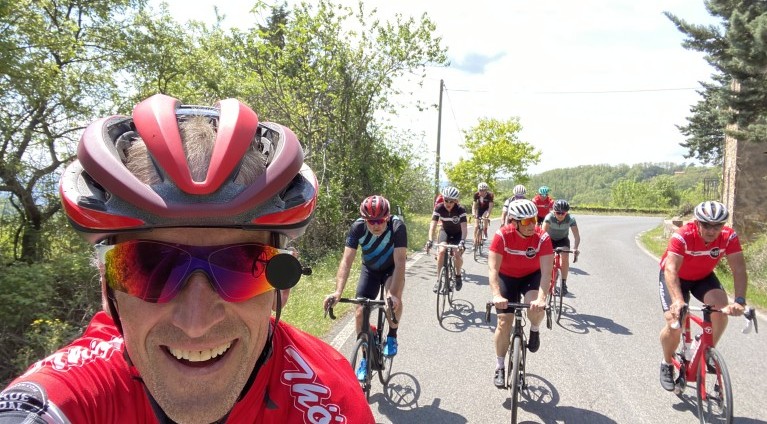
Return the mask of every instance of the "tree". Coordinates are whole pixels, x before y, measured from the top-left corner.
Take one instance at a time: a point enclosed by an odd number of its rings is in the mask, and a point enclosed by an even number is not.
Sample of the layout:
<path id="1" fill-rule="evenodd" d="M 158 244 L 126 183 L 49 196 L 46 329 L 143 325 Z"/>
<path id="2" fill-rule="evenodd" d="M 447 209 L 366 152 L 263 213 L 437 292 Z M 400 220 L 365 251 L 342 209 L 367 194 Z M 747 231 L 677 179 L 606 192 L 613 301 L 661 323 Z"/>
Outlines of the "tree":
<path id="1" fill-rule="evenodd" d="M 689 138 L 683 145 L 689 149 L 689 157 L 694 157 L 709 163 L 720 163 L 725 131 L 731 131 L 733 136 L 744 141 L 762 142 L 767 139 L 767 81 L 763 72 L 767 67 L 767 3 L 760 1 L 732 0 L 708 0 L 706 6 L 711 15 L 721 18 L 721 27 L 712 25 L 706 26 L 692 24 L 667 12 L 666 16 L 688 37 L 683 44 L 685 48 L 706 53 L 706 61 L 716 69 L 712 84 L 703 84 L 702 100 L 690 111 L 694 114 L 688 119 L 688 125 L 679 128 Z M 724 130 L 726 124 L 735 124 L 734 129 Z"/>
<path id="2" fill-rule="evenodd" d="M 27 262 L 41 260 L 46 245 L 42 233 L 43 225 L 54 216 L 60 208 L 56 188 L 60 166 L 72 159 L 77 136 L 89 118 L 108 110 L 114 97 L 113 63 L 118 62 L 115 41 L 131 9 L 142 5 L 144 0 L 94 1 L 85 2 L 72 0 L 57 2 L 47 0 L 19 0 L 3 3 L 4 10 L 0 17 L 0 98 L 3 105 L 0 115 L 0 191 L 10 193 L 9 201 L 16 213 L 15 257 Z"/>
<path id="3" fill-rule="evenodd" d="M 461 158 L 455 165 L 447 164 L 445 172 L 451 183 L 464 193 L 472 193 L 479 182 L 487 182 L 494 190 L 497 179 L 502 176 L 510 177 L 516 181 L 526 180 L 528 167 L 538 163 L 540 159 L 540 153 L 531 144 L 519 140 L 518 134 L 522 129 L 519 119 L 515 117 L 504 121 L 490 118 L 481 118 L 476 126 L 464 132 L 466 140 L 463 146 L 469 153 L 469 158 L 465 159 Z"/>

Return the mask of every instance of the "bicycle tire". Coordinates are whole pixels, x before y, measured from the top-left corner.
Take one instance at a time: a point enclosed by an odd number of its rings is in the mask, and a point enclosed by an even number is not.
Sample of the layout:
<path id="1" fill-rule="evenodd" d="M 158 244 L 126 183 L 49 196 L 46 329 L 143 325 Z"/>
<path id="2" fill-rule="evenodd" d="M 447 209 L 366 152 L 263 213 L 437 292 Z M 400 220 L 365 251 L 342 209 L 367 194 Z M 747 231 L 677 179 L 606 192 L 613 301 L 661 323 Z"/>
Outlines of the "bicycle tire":
<path id="1" fill-rule="evenodd" d="M 445 312 L 447 304 L 448 296 L 448 277 L 445 270 L 445 267 L 440 269 L 438 289 L 437 292 L 437 317 L 439 322 L 441 323 L 443 319 Z"/>
<path id="2" fill-rule="evenodd" d="M 555 290 L 555 311 L 556 321 L 558 325 L 562 316 L 563 304 L 563 296 L 564 296 L 560 270 L 556 270 L 555 282 L 557 290 Z"/>
<path id="3" fill-rule="evenodd" d="M 507 367 L 507 386 L 509 390 L 511 414 L 511 423 L 513 424 L 517 423 L 517 412 L 519 401 L 522 381 L 521 380 L 523 347 L 522 338 L 518 336 L 515 336 L 512 341 L 511 349 L 509 359 L 509 363 Z"/>
<path id="4" fill-rule="evenodd" d="M 389 323 L 386 317 L 385 311 L 383 307 L 379 307 L 377 326 L 377 336 L 376 334 L 377 345 L 376 354 L 380 363 L 377 372 L 378 372 L 379 380 L 383 386 L 385 392 L 391 373 L 391 369 L 394 357 L 392 356 L 383 356 L 384 348 L 389 330 Z"/>
<path id="5" fill-rule="evenodd" d="M 454 266 L 451 260 L 449 268 L 449 276 L 447 285 L 448 289 L 447 293 L 448 303 L 452 308 L 453 305 L 454 296 L 455 290 L 455 281 L 454 276 L 456 275 Z"/>
<path id="6" fill-rule="evenodd" d="M 697 385 L 696 389 L 698 402 L 697 404 L 698 414 L 701 424 L 716 423 L 732 424 L 733 416 L 733 402 L 731 382 L 727 367 L 721 354 L 713 347 L 709 347 L 701 358 L 697 374 Z M 710 360 L 713 364 L 714 373 L 708 373 L 707 368 Z"/>
<path id="7" fill-rule="evenodd" d="M 370 358 L 369 352 L 368 335 L 369 334 L 365 333 L 359 335 L 355 345 L 351 363 L 353 371 L 356 373 L 359 367 L 359 363 L 363 358 L 368 359 L 365 381 L 358 381 L 364 394 L 365 392 L 366 399 L 369 399 L 372 379 Z"/>

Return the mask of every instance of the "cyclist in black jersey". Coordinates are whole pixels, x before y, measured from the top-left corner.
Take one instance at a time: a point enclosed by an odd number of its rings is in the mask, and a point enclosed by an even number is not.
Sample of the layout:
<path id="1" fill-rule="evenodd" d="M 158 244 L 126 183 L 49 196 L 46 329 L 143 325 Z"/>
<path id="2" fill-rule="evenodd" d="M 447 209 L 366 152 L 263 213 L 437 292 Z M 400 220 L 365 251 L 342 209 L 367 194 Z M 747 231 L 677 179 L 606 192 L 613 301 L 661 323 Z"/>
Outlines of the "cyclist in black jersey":
<path id="1" fill-rule="evenodd" d="M 458 245 L 460 248 L 454 251 L 454 261 L 456 273 L 455 278 L 455 286 L 457 291 L 461 290 L 462 286 L 462 278 L 461 273 L 463 260 L 462 255 L 465 249 L 465 240 L 467 236 L 467 216 L 466 209 L 458 203 L 459 197 L 459 191 L 456 187 L 448 186 L 442 192 L 445 201 L 435 207 L 430 225 L 427 246 L 427 251 L 432 247 L 437 223 L 441 223 L 438 242 L 444 242 L 448 244 Z M 444 257 L 446 250 L 444 247 L 440 247 L 436 270 L 438 275 L 443 265 Z M 439 282 L 438 280 L 432 289 L 436 293 L 438 288 Z"/>

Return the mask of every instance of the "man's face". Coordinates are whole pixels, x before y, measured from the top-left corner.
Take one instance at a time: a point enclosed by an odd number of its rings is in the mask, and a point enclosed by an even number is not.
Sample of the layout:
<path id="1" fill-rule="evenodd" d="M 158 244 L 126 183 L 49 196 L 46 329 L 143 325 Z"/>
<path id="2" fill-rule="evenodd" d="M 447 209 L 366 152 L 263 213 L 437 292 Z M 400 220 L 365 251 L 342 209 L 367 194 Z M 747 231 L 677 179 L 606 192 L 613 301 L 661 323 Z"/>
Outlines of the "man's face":
<path id="1" fill-rule="evenodd" d="M 389 218 L 388 216 L 384 218 L 378 219 L 365 220 L 368 229 L 373 235 L 378 236 L 382 235 L 385 231 L 387 227 L 387 223 Z"/>
<path id="2" fill-rule="evenodd" d="M 558 222 L 562 222 L 565 218 L 567 216 L 567 212 L 566 211 L 562 212 L 558 212 L 554 211 L 555 217 Z"/>
<path id="3" fill-rule="evenodd" d="M 519 233 L 525 237 L 529 237 L 533 235 L 536 226 L 536 222 L 537 222 L 535 217 L 531 218 L 527 218 L 520 220 L 516 220 Z"/>
<path id="4" fill-rule="evenodd" d="M 700 236 L 702 237 L 705 243 L 710 243 L 716 239 L 720 234 L 723 228 L 724 223 L 718 224 L 710 224 L 696 221 Z"/>
<path id="5" fill-rule="evenodd" d="M 445 200 L 444 198 L 444 204 L 448 211 L 451 211 L 457 202 L 457 199 L 450 199 L 446 198 Z"/>
<path id="6" fill-rule="evenodd" d="M 116 290 L 116 302 L 124 333 L 125 345 L 132 360 L 148 389 L 166 413 L 176 422 L 192 422 L 209 423 L 220 419 L 232 408 L 266 343 L 274 291 L 270 291 L 241 302 L 226 302 L 218 295 L 205 272 L 197 271 L 188 278 L 179 294 L 167 303 L 150 303 Z M 130 237 L 190 245 L 221 245 L 245 242 L 267 243 L 268 233 L 225 229 L 185 228 L 181 229 L 160 229 Z"/>

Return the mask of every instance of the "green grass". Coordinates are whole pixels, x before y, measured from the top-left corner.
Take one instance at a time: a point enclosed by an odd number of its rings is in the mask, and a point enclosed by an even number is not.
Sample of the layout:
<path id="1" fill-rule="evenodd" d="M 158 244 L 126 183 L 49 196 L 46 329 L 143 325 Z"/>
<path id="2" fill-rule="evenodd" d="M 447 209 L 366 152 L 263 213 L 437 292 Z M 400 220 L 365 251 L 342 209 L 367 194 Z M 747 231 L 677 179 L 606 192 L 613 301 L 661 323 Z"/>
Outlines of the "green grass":
<path id="1" fill-rule="evenodd" d="M 302 277 L 299 283 L 291 291 L 290 298 L 282 312 L 281 319 L 315 336 L 324 337 L 335 322 L 325 316 L 322 306 L 325 296 L 335 291 L 335 275 L 345 246 L 338 246 L 337 251 L 330 253 L 321 261 L 312 267 L 312 275 Z M 416 215 L 410 214 L 405 217 L 408 235 L 408 244 L 410 253 L 422 250 L 425 245 L 431 215 Z M 358 280 L 361 260 L 359 251 L 352 268 L 343 295 L 345 297 L 352 297 L 355 293 Z M 335 316 L 340 317 L 352 310 L 350 304 L 338 304 L 334 309 Z"/>
<path id="2" fill-rule="evenodd" d="M 749 304 L 763 310 L 767 307 L 767 235 L 763 235 L 757 239 L 743 246 L 749 281 L 747 299 Z M 667 239 L 662 232 L 664 227 L 660 226 L 642 234 L 639 239 L 646 249 L 659 257 L 664 253 L 667 243 Z M 715 270 L 717 276 L 729 295 L 733 295 L 733 279 L 725 260 L 722 260 Z"/>

